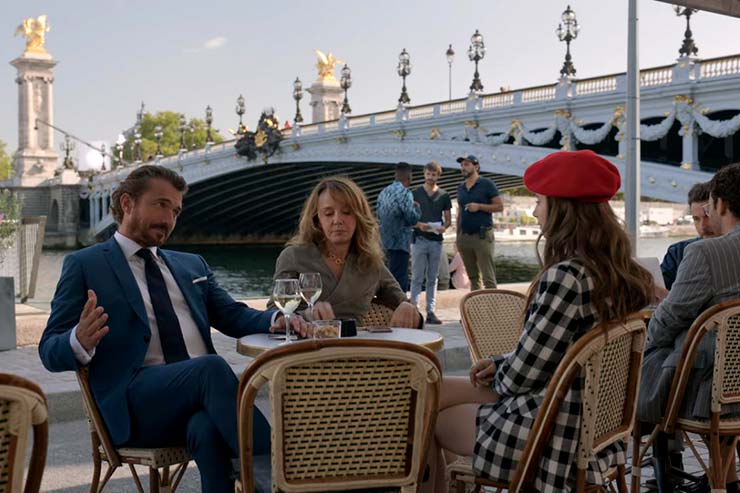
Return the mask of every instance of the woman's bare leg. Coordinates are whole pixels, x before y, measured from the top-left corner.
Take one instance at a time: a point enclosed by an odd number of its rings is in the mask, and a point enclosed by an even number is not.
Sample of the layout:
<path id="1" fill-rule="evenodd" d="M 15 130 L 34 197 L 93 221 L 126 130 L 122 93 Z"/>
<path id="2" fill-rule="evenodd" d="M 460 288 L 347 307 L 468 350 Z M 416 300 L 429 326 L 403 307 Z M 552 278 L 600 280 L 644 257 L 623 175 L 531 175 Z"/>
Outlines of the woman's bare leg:
<path id="1" fill-rule="evenodd" d="M 440 410 L 438 414 L 434 440 L 429 453 L 428 463 L 430 468 L 430 480 L 422 485 L 422 493 L 445 493 L 448 489 L 448 481 L 446 475 L 446 462 L 443 449 L 462 456 L 473 456 L 476 434 L 476 418 L 478 409 L 482 403 L 496 402 L 498 396 L 489 388 L 473 387 L 467 377 L 444 377 L 440 397 Z"/>

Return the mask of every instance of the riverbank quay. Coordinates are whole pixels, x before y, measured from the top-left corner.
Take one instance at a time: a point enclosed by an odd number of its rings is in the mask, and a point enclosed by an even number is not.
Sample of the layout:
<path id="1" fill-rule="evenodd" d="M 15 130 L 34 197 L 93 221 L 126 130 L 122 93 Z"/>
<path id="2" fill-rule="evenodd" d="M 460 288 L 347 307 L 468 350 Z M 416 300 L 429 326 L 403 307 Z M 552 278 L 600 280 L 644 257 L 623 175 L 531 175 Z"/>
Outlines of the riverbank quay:
<path id="1" fill-rule="evenodd" d="M 50 419 L 52 423 L 81 419 L 85 416 L 74 372 L 52 373 L 47 371 L 42 365 L 38 355 L 38 343 L 45 327 L 49 314 L 49 309 L 44 309 L 35 304 L 16 304 L 16 328 L 18 345 L 18 349 L 0 352 L 0 372 L 18 375 L 36 382 L 47 395 L 50 411 Z M 468 290 L 448 290 L 438 291 L 436 313 L 444 323 L 440 325 L 429 325 L 426 329 L 441 333 L 444 339 L 444 348 L 437 355 L 446 373 L 463 371 L 470 367 L 470 357 L 460 321 L 459 303 Z M 216 350 L 229 364 L 238 377 L 253 359 L 236 353 L 236 340 L 212 329 L 212 337 Z M 268 298 L 243 299 L 249 306 L 258 309 L 265 309 Z M 523 292 L 528 288 L 528 283 L 501 284 L 500 289 L 507 289 Z M 424 293 L 421 294 L 420 306 L 424 306 Z"/>

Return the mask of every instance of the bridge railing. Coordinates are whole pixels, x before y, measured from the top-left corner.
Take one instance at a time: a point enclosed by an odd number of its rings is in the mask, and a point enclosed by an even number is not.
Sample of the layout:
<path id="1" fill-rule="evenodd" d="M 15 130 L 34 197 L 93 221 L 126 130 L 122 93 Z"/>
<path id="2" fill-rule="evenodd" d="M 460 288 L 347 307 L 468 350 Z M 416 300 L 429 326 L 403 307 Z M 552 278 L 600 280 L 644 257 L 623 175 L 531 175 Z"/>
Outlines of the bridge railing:
<path id="1" fill-rule="evenodd" d="M 618 73 L 589 78 L 567 80 L 551 84 L 487 94 L 478 96 L 477 101 L 471 104 L 471 97 L 410 107 L 404 111 L 392 110 L 346 117 L 346 128 L 359 128 L 400 121 L 416 120 L 467 112 L 474 108 L 478 110 L 491 110 L 563 99 L 573 99 L 607 93 L 624 92 L 626 87 L 626 73 Z M 698 81 L 720 77 L 740 75 L 740 54 L 705 60 L 681 60 L 676 64 L 645 69 L 640 71 L 640 85 L 644 90 L 689 81 Z M 305 136 L 343 128 L 336 120 L 301 126 L 299 135 Z M 285 130 L 285 136 L 296 135 L 296 130 Z M 564 91 L 562 86 L 569 86 Z"/>

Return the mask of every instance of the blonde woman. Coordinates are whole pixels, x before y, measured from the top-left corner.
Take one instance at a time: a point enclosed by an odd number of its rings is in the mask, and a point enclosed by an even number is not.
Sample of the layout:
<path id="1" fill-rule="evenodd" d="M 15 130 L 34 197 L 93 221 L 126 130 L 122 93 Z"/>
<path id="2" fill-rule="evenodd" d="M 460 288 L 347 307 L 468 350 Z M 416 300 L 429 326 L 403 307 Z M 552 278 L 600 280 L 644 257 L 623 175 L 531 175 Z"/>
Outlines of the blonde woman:
<path id="1" fill-rule="evenodd" d="M 323 179 L 312 191 L 302 210 L 298 231 L 281 253 L 276 263 L 275 278 L 297 278 L 301 272 L 319 272 L 322 279 L 322 292 L 314 308 L 313 317 L 319 319 L 348 318 L 359 319 L 369 310 L 371 302 L 376 296 L 381 303 L 395 309 L 390 326 L 416 328 L 421 326 L 423 320 L 416 308 L 407 301 L 406 296 L 392 275 L 384 265 L 377 221 L 362 190 L 349 178 L 335 176 Z"/>
<path id="2" fill-rule="evenodd" d="M 444 378 L 435 436 L 435 446 L 430 452 L 431 480 L 425 483 L 426 491 L 446 492 L 444 459 L 440 451 L 444 448 L 455 454 L 472 457 L 474 471 L 483 477 L 508 481 L 518 462 L 551 377 L 571 344 L 602 321 L 622 320 L 653 301 L 653 284 L 651 275 L 631 258 L 629 240 L 608 203 L 620 186 L 620 176 L 614 165 L 590 151 L 553 153 L 528 168 L 524 175 L 524 184 L 538 197 L 535 212 L 545 240 L 541 271 L 530 286 L 521 339 L 514 351 L 475 362 L 468 377 Z M 550 440 L 544 451 L 534 486 L 540 493 L 569 491 L 573 477 L 580 418 L 581 380 L 577 379 L 566 396 Z M 601 451 L 598 462 L 590 463 L 587 479 L 601 485 L 607 466 L 625 462 L 625 445 L 618 444 Z"/>

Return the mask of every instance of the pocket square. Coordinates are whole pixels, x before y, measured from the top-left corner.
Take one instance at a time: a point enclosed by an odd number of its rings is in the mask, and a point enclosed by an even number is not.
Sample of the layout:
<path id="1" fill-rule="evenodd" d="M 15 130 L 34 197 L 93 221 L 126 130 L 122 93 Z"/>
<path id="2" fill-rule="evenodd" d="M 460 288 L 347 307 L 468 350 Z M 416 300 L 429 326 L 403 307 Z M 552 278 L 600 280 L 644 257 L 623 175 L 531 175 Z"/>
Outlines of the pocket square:
<path id="1" fill-rule="evenodd" d="M 204 277 L 200 277 L 193 279 L 192 283 L 194 284 L 197 283 L 202 282 L 207 280 L 207 276 L 202 276 Z"/>

